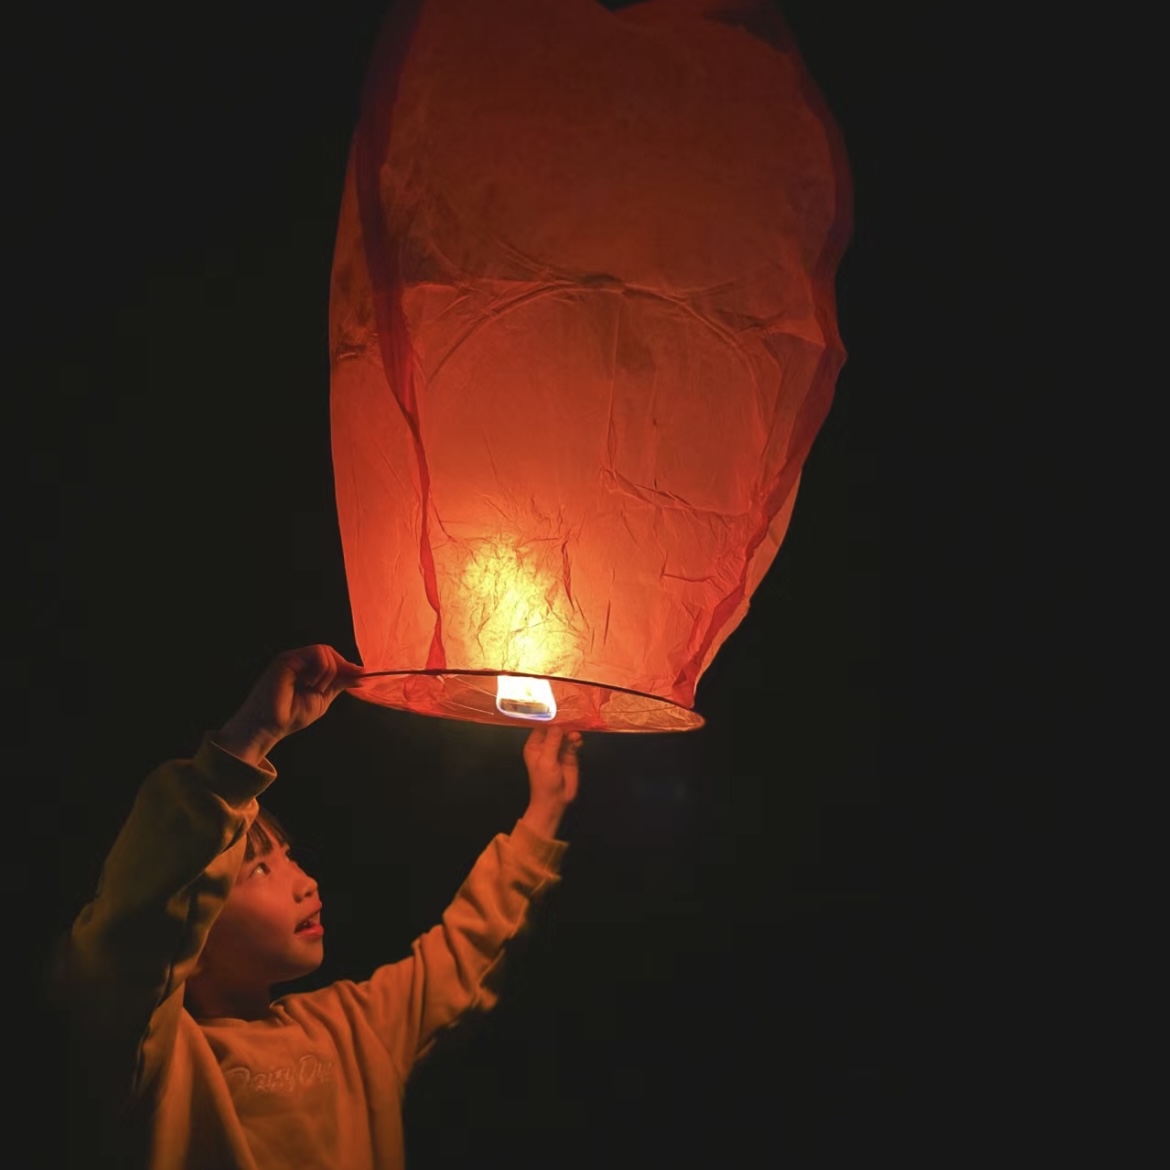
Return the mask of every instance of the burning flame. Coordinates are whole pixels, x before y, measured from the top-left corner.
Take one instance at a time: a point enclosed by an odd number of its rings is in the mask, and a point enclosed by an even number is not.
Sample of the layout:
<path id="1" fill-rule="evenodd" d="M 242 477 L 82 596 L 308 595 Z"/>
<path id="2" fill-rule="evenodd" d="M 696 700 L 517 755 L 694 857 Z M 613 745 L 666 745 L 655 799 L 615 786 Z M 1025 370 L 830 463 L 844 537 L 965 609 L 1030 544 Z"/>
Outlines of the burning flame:
<path id="1" fill-rule="evenodd" d="M 501 713 L 511 717 L 547 721 L 555 718 L 558 709 L 548 679 L 509 675 L 500 675 L 497 679 L 497 691 L 496 706 Z"/>

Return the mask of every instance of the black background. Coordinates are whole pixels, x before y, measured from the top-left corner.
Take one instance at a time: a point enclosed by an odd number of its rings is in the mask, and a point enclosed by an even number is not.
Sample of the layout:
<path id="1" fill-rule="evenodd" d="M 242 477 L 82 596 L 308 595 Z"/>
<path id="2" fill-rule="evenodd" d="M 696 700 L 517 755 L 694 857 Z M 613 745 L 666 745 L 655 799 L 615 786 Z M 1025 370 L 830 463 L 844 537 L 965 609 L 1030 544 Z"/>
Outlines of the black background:
<path id="1" fill-rule="evenodd" d="M 793 0 L 785 15 L 843 133 L 855 179 L 855 232 L 839 278 L 840 319 L 849 359 L 805 473 L 790 532 L 747 617 L 700 684 L 697 704 L 709 725 L 691 736 L 589 736 L 564 881 L 516 965 L 510 992 L 495 1015 L 454 1035 L 417 1073 L 406 1106 L 411 1166 L 852 1165 L 879 1152 L 953 1165 L 989 1141 L 1015 1102 L 1000 1016 L 1010 982 L 994 901 L 1009 886 L 999 821 L 989 828 L 983 739 L 958 731 L 954 714 L 986 698 L 988 666 L 954 667 L 979 641 L 979 614 L 994 602 L 978 582 L 988 519 L 963 505 L 966 458 L 985 427 L 1005 349 L 972 344 L 971 315 L 1010 314 L 1010 295 L 991 295 L 1010 194 L 987 166 L 1001 116 L 983 30 L 902 7 Z M 10 496 L 10 520 L 27 523 L 23 563 L 30 596 L 12 611 L 30 657 L 9 691 L 23 753 L 13 758 L 19 836 L 31 844 L 21 949 L 34 976 L 51 938 L 83 903 L 141 776 L 227 717 L 273 653 L 318 640 L 355 655 L 333 498 L 328 426 L 327 297 L 337 208 L 362 77 L 385 4 L 369 0 L 297 5 L 256 2 L 175 9 L 57 4 L 20 35 L 16 192 L 13 345 L 18 367 L 10 466 L 26 473 Z M 327 908 L 329 954 L 321 978 L 362 975 L 434 921 L 484 843 L 524 809 L 523 733 L 392 713 L 343 697 L 323 722 L 276 749 L 280 778 L 268 800 L 313 855 Z M 53 1052 L 25 1078 L 35 1100 L 47 1097 Z"/>

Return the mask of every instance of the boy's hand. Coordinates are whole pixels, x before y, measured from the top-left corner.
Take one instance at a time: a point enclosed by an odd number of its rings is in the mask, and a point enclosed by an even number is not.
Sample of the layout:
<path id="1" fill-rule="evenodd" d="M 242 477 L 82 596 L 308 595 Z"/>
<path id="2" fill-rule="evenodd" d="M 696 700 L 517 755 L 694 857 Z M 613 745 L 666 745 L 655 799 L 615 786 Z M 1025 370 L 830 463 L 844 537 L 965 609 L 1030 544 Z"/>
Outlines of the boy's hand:
<path id="1" fill-rule="evenodd" d="M 339 693 L 356 683 L 362 672 L 361 667 L 347 661 L 333 647 L 314 645 L 283 653 L 273 660 L 255 684 L 241 707 L 211 738 L 216 744 L 250 764 L 257 765 L 280 740 L 314 722 L 323 715 Z"/>
<path id="2" fill-rule="evenodd" d="M 582 743 L 582 735 L 576 731 L 565 732 L 555 727 L 533 729 L 526 741 L 523 754 L 530 781 L 530 803 L 521 820 L 537 834 L 547 839 L 554 838 L 566 807 L 576 798 L 579 778 L 578 753 Z"/>

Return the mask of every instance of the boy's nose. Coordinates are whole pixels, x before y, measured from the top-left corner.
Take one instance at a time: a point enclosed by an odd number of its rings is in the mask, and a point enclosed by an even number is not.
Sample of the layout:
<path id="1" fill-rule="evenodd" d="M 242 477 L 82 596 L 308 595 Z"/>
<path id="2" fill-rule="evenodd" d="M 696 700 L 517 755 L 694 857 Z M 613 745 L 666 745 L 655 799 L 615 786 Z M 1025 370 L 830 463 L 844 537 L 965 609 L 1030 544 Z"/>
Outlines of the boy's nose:
<path id="1" fill-rule="evenodd" d="M 294 895 L 298 901 L 303 900 L 316 894 L 317 890 L 317 884 L 314 878 L 298 868 L 294 888 Z"/>

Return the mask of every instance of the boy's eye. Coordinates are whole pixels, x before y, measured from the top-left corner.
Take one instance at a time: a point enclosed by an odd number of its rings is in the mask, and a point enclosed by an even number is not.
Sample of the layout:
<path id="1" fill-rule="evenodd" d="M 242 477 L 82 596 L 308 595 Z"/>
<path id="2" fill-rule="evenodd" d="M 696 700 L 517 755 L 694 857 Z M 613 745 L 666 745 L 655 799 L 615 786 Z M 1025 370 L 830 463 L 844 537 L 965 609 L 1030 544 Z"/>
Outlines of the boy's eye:
<path id="1" fill-rule="evenodd" d="M 262 873 L 266 875 L 271 872 L 267 863 L 260 860 L 252 870 L 249 876 L 255 876 Z"/>

